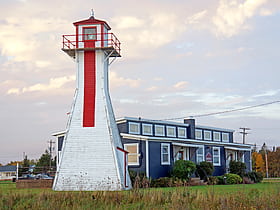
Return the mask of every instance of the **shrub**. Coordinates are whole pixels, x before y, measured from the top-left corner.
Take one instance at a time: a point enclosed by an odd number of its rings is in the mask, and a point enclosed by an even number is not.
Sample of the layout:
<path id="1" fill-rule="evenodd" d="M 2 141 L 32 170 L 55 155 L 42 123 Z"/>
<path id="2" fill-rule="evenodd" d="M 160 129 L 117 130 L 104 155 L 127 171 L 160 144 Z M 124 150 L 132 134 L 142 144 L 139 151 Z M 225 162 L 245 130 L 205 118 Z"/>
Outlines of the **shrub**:
<path id="1" fill-rule="evenodd" d="M 177 178 L 185 180 L 189 180 L 190 176 L 194 173 L 196 169 L 196 165 L 191 161 L 183 160 L 179 160 L 175 161 L 172 172 L 172 176 L 176 177 Z"/>
<path id="2" fill-rule="evenodd" d="M 243 179 L 243 184 L 254 184 L 254 180 L 253 182 L 249 177 L 244 176 L 242 179 Z"/>
<path id="3" fill-rule="evenodd" d="M 239 176 L 243 177 L 245 175 L 245 171 L 246 167 L 245 163 L 244 163 L 240 161 L 230 161 L 229 168 L 230 173 L 239 175 Z"/>
<path id="4" fill-rule="evenodd" d="M 250 171 L 252 172 L 248 172 L 244 175 L 247 177 L 253 181 L 253 182 L 258 183 L 262 181 L 263 180 L 263 176 L 261 172 L 260 172 Z"/>
<path id="5" fill-rule="evenodd" d="M 154 187 L 171 187 L 172 185 L 172 181 L 170 177 L 162 177 L 158 179 L 153 179 L 151 183 L 151 186 Z"/>
<path id="6" fill-rule="evenodd" d="M 242 183 L 242 179 L 239 175 L 230 173 L 224 175 L 226 178 L 226 184 L 238 184 Z"/>
<path id="7" fill-rule="evenodd" d="M 217 176 L 217 183 L 218 185 L 222 185 L 226 184 L 225 181 L 226 177 L 223 175 L 221 176 Z"/>
<path id="8" fill-rule="evenodd" d="M 133 170 L 129 170 L 130 180 L 131 178 L 131 183 L 134 189 L 135 188 L 148 188 L 150 185 L 150 181 L 151 183 L 150 179 L 147 178 L 145 173 L 132 171 Z"/>
<path id="9" fill-rule="evenodd" d="M 182 180 L 178 178 L 174 177 L 160 177 L 162 178 L 154 179 L 151 181 L 151 185 L 149 186 L 154 187 L 174 187 L 187 186 L 188 184 L 189 183 L 185 180 Z"/>
<path id="10" fill-rule="evenodd" d="M 211 185 L 215 185 L 219 183 L 219 178 L 216 176 L 209 176 L 208 179 L 208 184 Z"/>
<path id="11" fill-rule="evenodd" d="M 197 168 L 197 172 L 200 178 L 205 181 L 208 181 L 208 177 L 212 175 L 214 170 L 214 167 L 212 163 L 210 162 L 202 161 L 204 162 L 200 162 L 200 164 L 196 166 Z"/>

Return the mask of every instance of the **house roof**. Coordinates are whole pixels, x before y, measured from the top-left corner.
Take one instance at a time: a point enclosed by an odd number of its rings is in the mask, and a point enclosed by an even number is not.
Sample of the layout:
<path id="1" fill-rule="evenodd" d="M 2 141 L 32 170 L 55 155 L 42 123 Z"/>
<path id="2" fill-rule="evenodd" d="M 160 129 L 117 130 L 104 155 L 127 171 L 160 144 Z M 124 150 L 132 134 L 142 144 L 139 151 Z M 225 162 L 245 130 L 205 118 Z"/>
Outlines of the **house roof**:
<path id="1" fill-rule="evenodd" d="M 155 123 L 159 124 L 176 125 L 186 127 L 190 125 L 186 123 L 175 122 L 173 121 L 159 120 L 155 120 L 142 118 L 130 117 L 123 117 L 116 120 L 117 125 L 119 123 L 120 123 L 128 121 L 134 121 L 146 123 Z"/>
<path id="2" fill-rule="evenodd" d="M 16 166 L 11 165 L 7 165 L 5 166 L 0 166 L 0 172 L 12 172 L 16 171 Z"/>

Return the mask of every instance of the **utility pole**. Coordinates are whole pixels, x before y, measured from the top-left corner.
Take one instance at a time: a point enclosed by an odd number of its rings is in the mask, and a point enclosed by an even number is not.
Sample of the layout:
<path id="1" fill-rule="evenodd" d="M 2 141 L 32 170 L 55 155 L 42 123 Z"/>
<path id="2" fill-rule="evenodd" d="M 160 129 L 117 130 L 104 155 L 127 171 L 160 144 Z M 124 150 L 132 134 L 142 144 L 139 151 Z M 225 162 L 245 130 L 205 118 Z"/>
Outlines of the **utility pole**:
<path id="1" fill-rule="evenodd" d="M 242 134 L 243 138 L 243 144 L 245 144 L 245 136 L 248 134 L 250 134 L 245 131 L 250 130 L 252 129 L 244 127 L 243 127 L 239 128 L 243 131 L 239 132 Z"/>
<path id="2" fill-rule="evenodd" d="M 268 163 L 267 152 L 267 148 L 265 143 L 264 142 L 263 147 L 265 153 L 265 157 L 266 169 L 266 178 L 268 178 Z"/>
<path id="3" fill-rule="evenodd" d="M 49 142 L 48 140 L 49 146 L 50 157 L 49 164 L 49 169 L 51 169 L 52 156 L 53 146 L 53 145 L 55 142 L 51 140 Z"/>

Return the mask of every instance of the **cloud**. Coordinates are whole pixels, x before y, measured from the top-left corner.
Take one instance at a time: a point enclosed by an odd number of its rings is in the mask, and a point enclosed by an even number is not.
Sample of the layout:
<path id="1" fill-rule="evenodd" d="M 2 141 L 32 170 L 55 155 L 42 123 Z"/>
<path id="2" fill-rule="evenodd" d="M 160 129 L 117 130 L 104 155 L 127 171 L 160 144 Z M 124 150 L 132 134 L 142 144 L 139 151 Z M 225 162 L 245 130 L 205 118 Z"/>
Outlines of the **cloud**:
<path id="1" fill-rule="evenodd" d="M 10 88 L 7 92 L 7 94 L 22 94 L 27 92 L 42 91 L 47 91 L 60 89 L 62 87 L 67 83 L 74 81 L 75 81 L 75 75 L 71 75 L 73 76 L 67 76 L 55 78 L 52 78 L 50 79 L 48 84 L 44 84 L 38 83 L 37 84 L 21 88 Z"/>
<path id="2" fill-rule="evenodd" d="M 134 79 L 126 78 L 119 76 L 118 76 L 116 72 L 110 72 L 109 76 L 110 78 L 110 87 L 113 88 L 124 86 L 130 87 L 132 88 L 136 88 L 140 86 L 141 82 L 141 80 L 139 79 Z"/>
<path id="3" fill-rule="evenodd" d="M 180 90 L 185 89 L 188 84 L 189 83 L 185 81 L 182 81 L 178 82 L 174 85 L 173 86 L 175 89 Z"/>
<path id="4" fill-rule="evenodd" d="M 145 23 L 144 19 L 142 19 L 132 16 L 122 16 L 124 17 L 115 18 L 113 19 L 113 23 L 115 23 L 115 27 L 118 29 L 122 29 L 137 28 L 143 27 Z"/>
<path id="5" fill-rule="evenodd" d="M 260 11 L 260 15 L 263 16 L 269 16 L 273 15 L 274 12 L 271 10 L 264 8 L 263 7 Z"/>
<path id="6" fill-rule="evenodd" d="M 59 29 L 62 31 L 68 23 L 64 20 L 57 18 L 46 18 L 34 17 L 31 19 L 28 17 L 22 16 L 20 22 L 18 18 L 10 17 L 6 17 L 4 22 L 1 22 L 0 27 L 1 25 L 0 38 L 1 54 L 7 56 L 13 56 L 13 60 L 18 61 L 28 61 L 33 62 L 39 66 L 37 67 L 42 67 L 49 66 L 51 62 L 48 62 L 41 60 L 40 56 L 48 53 L 53 55 L 53 50 L 56 50 L 60 43 L 60 36 L 55 35 Z"/>
<path id="7" fill-rule="evenodd" d="M 144 18 L 140 18 L 132 16 L 117 16 L 112 19 L 112 22 L 114 26 L 114 30 L 118 32 L 118 36 L 121 41 L 125 47 L 123 50 L 124 57 L 129 58 L 133 57 L 138 59 L 145 57 L 151 57 L 151 53 L 147 53 L 147 49 L 151 52 L 162 46 L 171 42 L 177 39 L 186 29 L 185 24 L 183 24 L 183 21 L 178 15 L 171 13 L 154 12 Z M 180 27 L 177 26 L 180 25 Z"/>
<path id="8" fill-rule="evenodd" d="M 203 10 L 203 11 L 196 13 L 193 15 L 187 18 L 187 23 L 192 24 L 196 24 L 200 22 L 206 15 L 207 14 L 207 10 Z"/>
<path id="9" fill-rule="evenodd" d="M 241 1 L 242 3 L 239 1 L 235 0 L 220 0 L 216 13 L 212 20 L 216 28 L 215 32 L 217 36 L 231 37 L 237 34 L 242 30 L 245 28 L 249 28 L 246 25 L 246 21 L 253 16 L 256 15 L 257 10 L 268 1 L 266 0 L 253 0 Z"/>
<path id="10" fill-rule="evenodd" d="M 276 89 L 278 90 L 269 90 L 262 92 L 264 93 L 257 94 L 252 96 L 252 98 L 264 97 L 269 96 L 273 96 L 277 95 L 280 91 L 280 89 Z"/>

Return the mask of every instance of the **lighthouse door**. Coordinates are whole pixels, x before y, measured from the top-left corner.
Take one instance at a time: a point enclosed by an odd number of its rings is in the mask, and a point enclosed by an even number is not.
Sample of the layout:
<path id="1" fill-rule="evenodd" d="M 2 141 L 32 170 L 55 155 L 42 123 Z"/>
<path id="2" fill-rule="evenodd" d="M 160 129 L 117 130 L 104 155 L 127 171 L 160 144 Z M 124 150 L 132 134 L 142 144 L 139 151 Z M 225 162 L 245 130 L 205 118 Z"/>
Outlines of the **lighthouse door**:
<path id="1" fill-rule="evenodd" d="M 96 27 L 84 27 L 83 30 L 83 35 L 84 47 L 87 48 L 93 48 L 95 47 L 95 43 L 97 39 L 97 31 Z"/>

